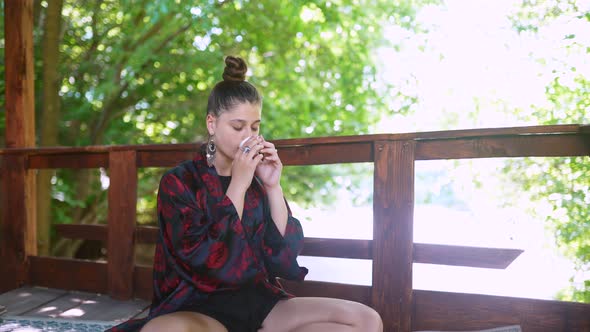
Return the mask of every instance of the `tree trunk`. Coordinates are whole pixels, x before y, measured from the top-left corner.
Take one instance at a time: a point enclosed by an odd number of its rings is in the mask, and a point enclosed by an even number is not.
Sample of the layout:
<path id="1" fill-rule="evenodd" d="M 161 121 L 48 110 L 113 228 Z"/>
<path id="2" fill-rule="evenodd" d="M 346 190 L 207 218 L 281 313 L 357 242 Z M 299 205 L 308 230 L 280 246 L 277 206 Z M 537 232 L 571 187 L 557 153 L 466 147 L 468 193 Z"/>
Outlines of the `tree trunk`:
<path id="1" fill-rule="evenodd" d="M 61 78 L 58 71 L 59 65 L 59 45 L 61 41 L 61 35 L 60 31 L 62 22 L 62 13 L 63 0 L 53 0 L 48 2 L 47 10 L 44 22 L 43 47 L 43 106 L 40 124 L 40 146 L 54 146 L 58 145 L 58 132 L 60 115 L 60 100 L 59 91 Z M 37 181 L 37 219 L 38 223 L 37 228 L 38 250 L 39 255 L 48 255 L 50 247 L 51 205 L 51 179 L 54 174 L 54 170 L 39 170 Z"/>

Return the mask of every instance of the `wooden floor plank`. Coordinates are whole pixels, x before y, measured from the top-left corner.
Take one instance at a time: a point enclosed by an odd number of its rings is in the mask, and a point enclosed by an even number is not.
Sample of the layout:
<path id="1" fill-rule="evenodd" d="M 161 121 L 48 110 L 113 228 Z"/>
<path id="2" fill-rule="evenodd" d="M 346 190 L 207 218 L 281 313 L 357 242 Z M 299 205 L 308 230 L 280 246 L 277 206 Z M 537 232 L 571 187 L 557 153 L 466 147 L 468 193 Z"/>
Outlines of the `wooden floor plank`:
<path id="1" fill-rule="evenodd" d="M 96 297 L 96 294 L 85 292 L 71 291 L 61 296 L 50 302 L 48 302 L 33 309 L 21 314 L 23 316 L 38 317 L 55 318 L 60 317 L 61 314 L 80 306 L 84 301 L 92 299 Z"/>
<path id="2" fill-rule="evenodd" d="M 24 287 L 0 294 L 0 304 L 7 308 L 5 315 L 20 315 L 54 300 L 66 294 L 67 292 L 63 290 L 51 289 L 40 287 Z"/>
<path id="3" fill-rule="evenodd" d="M 59 317 L 64 318 L 87 320 L 112 321 L 118 322 L 127 320 L 139 314 L 149 306 L 149 302 L 142 300 L 136 300 L 120 301 L 112 299 L 106 295 L 98 295 L 90 299 L 84 301 L 78 306 L 60 314 Z"/>

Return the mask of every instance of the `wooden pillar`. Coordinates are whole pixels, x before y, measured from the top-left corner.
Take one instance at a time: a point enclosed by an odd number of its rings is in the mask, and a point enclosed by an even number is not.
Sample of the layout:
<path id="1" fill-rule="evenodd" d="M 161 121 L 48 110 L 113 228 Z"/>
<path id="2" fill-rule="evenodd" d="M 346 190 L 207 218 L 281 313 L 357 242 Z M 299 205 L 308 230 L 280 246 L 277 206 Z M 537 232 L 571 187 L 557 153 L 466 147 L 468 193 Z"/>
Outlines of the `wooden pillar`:
<path id="1" fill-rule="evenodd" d="M 112 151 L 109 155 L 109 174 L 110 182 L 108 196 L 108 242 L 107 246 L 108 266 L 108 292 L 111 297 L 122 300 L 129 299 L 133 296 L 134 246 L 134 235 L 136 219 L 137 187 L 137 157 L 135 151 Z"/>
<path id="2" fill-rule="evenodd" d="M 376 141 L 374 145 L 374 189 L 373 208 L 374 212 L 373 231 L 373 276 L 371 297 L 372 305 L 381 315 L 384 323 L 385 331 L 400 332 L 411 331 L 412 301 L 413 228 L 414 186 L 414 153 L 415 143 L 411 141 Z"/>
<path id="3" fill-rule="evenodd" d="M 35 137 L 33 43 L 33 0 L 20 0 L 18 1 L 4 1 L 5 39 L 5 65 L 6 127 L 5 134 L 7 148 L 35 147 Z M 28 280 L 27 272 L 28 256 L 36 254 L 36 226 L 35 177 L 32 171 L 27 170 L 27 159 L 20 155 L 6 155 L 2 162 L 2 199 L 0 206 L 2 223 L 0 233 L 0 292 L 18 287 Z"/>

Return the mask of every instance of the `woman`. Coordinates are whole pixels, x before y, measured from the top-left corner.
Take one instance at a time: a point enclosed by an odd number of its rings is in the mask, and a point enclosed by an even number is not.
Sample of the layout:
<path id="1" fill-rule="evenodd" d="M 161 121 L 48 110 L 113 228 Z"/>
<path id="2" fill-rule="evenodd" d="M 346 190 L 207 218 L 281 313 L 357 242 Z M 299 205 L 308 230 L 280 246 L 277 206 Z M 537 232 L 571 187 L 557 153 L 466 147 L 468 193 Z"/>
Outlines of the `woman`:
<path id="1" fill-rule="evenodd" d="M 145 319 L 130 321 L 112 329 L 114 331 L 195 331 L 262 332 L 301 331 L 383 331 L 381 319 L 373 309 L 359 303 L 337 299 L 295 297 L 283 290 L 275 279 L 303 280 L 308 271 L 295 261 L 303 243 L 303 233 L 299 221 L 292 216 L 284 198 L 280 182 L 282 164 L 274 145 L 260 136 L 262 98 L 254 86 L 245 80 L 246 63 L 240 58 L 230 56 L 225 59 L 226 66 L 222 81 L 216 85 L 209 96 L 206 123 L 209 136 L 208 142 L 194 160 L 186 162 L 167 172 L 161 180 L 158 195 L 158 213 L 160 228 L 154 263 L 154 295 L 149 316 Z"/>

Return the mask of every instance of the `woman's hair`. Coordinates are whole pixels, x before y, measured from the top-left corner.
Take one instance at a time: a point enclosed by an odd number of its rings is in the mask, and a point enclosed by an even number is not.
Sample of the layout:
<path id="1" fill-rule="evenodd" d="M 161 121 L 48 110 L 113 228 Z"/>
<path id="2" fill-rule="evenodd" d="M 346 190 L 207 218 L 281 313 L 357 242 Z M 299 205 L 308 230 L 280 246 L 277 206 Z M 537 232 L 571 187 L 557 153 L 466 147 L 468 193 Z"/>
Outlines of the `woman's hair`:
<path id="1" fill-rule="evenodd" d="M 207 114 L 218 116 L 224 112 L 232 109 L 235 105 L 247 102 L 260 105 L 262 102 L 262 98 L 255 87 L 250 83 L 245 80 L 245 75 L 247 71 L 247 64 L 242 58 L 230 56 L 225 57 L 226 66 L 222 75 L 223 81 L 218 82 L 212 90 L 208 99 Z"/>

